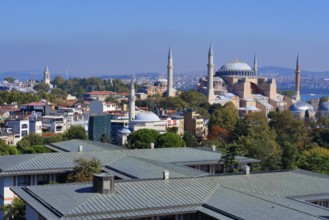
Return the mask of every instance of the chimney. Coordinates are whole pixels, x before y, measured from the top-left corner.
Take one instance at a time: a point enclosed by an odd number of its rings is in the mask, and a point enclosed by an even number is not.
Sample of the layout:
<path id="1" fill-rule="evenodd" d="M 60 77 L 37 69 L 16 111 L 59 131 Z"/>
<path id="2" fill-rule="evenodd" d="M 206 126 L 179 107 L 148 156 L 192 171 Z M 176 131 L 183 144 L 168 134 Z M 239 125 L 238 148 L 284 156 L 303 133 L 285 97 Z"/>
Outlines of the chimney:
<path id="1" fill-rule="evenodd" d="M 106 173 L 102 173 L 100 174 L 94 174 L 93 177 L 93 192 L 104 194 L 107 194 L 114 193 L 114 176 Z"/>
<path id="2" fill-rule="evenodd" d="M 84 146 L 80 145 L 78 147 L 78 152 L 83 152 L 83 147 Z"/>
<path id="3" fill-rule="evenodd" d="M 164 170 L 163 173 L 163 178 L 164 180 L 168 180 L 169 178 L 169 171 L 168 170 Z"/>
<path id="4" fill-rule="evenodd" d="M 248 174 L 246 175 L 250 174 L 250 166 L 245 166 L 245 174 Z"/>
<path id="5" fill-rule="evenodd" d="M 216 151 L 216 146 L 214 145 L 210 146 L 212 147 L 212 151 Z"/>
<path id="6" fill-rule="evenodd" d="M 150 148 L 153 149 L 154 149 L 154 143 L 152 141 L 150 144 Z"/>

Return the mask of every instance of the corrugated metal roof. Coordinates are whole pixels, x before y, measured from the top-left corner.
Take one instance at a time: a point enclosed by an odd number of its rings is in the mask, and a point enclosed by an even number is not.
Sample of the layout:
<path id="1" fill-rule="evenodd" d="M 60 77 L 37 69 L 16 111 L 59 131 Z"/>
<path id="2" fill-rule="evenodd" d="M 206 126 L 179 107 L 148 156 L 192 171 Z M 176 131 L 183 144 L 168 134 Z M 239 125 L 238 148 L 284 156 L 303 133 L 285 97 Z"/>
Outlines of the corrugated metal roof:
<path id="1" fill-rule="evenodd" d="M 221 157 L 221 153 L 203 151 L 190 148 L 161 148 L 159 149 L 124 150 L 101 151 L 85 152 L 50 153 L 22 155 L 9 155 L 0 157 L 0 168 L 1 170 L 0 175 L 7 175 L 6 172 L 17 172 L 21 171 L 25 173 L 29 171 L 33 172 L 41 170 L 62 169 L 72 169 L 74 166 L 74 160 L 80 158 L 87 158 L 85 159 L 98 158 L 103 166 L 111 164 L 116 160 L 123 157 L 128 156 L 145 159 L 156 160 L 166 162 L 172 162 L 183 163 L 188 162 L 201 163 L 205 161 L 219 161 Z"/>
<path id="2" fill-rule="evenodd" d="M 299 196 L 329 194 L 329 176 L 316 174 L 299 170 L 294 171 L 265 173 L 242 175 L 212 176 L 192 178 L 183 178 L 164 180 L 143 180 L 115 181 L 115 192 L 111 194 L 92 193 L 91 184 L 68 184 L 24 187 L 24 191 L 20 188 L 13 188 L 13 191 L 24 199 L 29 201 L 30 205 L 38 211 L 40 204 L 50 207 L 58 213 L 62 214 L 63 219 L 82 219 L 86 218 L 97 219 L 101 215 L 107 218 L 116 218 L 120 216 L 124 218 L 131 217 L 131 218 L 158 214 L 165 211 L 161 214 L 168 214 L 167 210 L 177 209 L 195 211 L 201 211 L 212 216 L 217 216 L 215 213 L 234 219 L 308 219 L 318 219 L 322 217 L 329 217 L 329 209 L 287 198 L 293 196 Z M 212 211 L 205 211 L 203 207 Z M 35 199 L 31 199 L 32 194 Z"/>
<path id="3" fill-rule="evenodd" d="M 125 148 L 115 145 L 107 143 L 104 143 L 96 141 L 85 140 L 75 139 L 71 139 L 73 140 L 64 141 L 60 142 L 52 143 L 48 145 L 44 145 L 48 148 L 57 152 L 78 152 L 78 147 L 79 145 L 83 146 L 83 151 L 95 151 L 114 150 L 124 150 Z"/>

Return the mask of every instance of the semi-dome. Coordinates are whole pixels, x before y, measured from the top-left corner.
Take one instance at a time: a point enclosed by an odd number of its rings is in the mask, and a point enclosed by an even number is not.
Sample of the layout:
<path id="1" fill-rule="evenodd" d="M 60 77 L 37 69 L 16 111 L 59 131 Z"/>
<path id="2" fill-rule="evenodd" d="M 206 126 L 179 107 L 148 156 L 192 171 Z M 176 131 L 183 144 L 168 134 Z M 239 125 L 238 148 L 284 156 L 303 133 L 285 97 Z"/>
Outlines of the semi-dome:
<path id="1" fill-rule="evenodd" d="M 221 70 L 244 70 L 248 71 L 252 70 L 250 66 L 247 63 L 239 61 L 236 57 L 234 60 L 223 65 L 220 69 Z"/>
<path id="2" fill-rule="evenodd" d="M 129 134 L 132 132 L 127 128 L 125 127 L 121 129 L 120 132 L 120 133 L 125 134 Z"/>
<path id="3" fill-rule="evenodd" d="M 318 110 L 321 111 L 329 111 L 329 102 L 327 101 L 328 102 L 324 102 L 320 104 Z"/>
<path id="4" fill-rule="evenodd" d="M 217 76 L 213 78 L 213 81 L 216 82 L 224 82 L 222 78 L 221 77 L 217 77 Z"/>
<path id="5" fill-rule="evenodd" d="M 154 113 L 153 112 L 145 111 L 146 112 L 141 112 L 137 114 L 134 121 L 143 122 L 150 122 L 161 121 L 159 117 Z"/>
<path id="6" fill-rule="evenodd" d="M 290 106 L 289 109 L 290 111 L 295 112 L 307 111 L 308 110 L 309 112 L 313 112 L 314 110 L 313 106 L 305 102 L 301 101 L 297 101 L 297 102 Z"/>

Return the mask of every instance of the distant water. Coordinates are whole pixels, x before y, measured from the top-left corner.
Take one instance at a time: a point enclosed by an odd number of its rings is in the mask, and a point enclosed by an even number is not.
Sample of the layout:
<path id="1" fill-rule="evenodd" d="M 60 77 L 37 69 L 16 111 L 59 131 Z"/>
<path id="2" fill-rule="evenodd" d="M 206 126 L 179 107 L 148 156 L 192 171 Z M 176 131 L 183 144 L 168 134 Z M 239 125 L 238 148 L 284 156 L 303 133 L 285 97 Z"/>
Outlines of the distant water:
<path id="1" fill-rule="evenodd" d="M 301 100 L 304 101 L 309 101 L 315 98 L 320 98 L 324 96 L 328 96 L 329 98 L 329 94 L 301 94 Z"/>

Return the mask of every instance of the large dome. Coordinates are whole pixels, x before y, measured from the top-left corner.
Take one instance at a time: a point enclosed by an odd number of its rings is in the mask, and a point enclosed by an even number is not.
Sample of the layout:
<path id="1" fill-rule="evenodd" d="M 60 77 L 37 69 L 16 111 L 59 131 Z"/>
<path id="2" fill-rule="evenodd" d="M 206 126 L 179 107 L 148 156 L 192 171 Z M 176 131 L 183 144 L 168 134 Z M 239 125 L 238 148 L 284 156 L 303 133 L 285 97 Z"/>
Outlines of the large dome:
<path id="1" fill-rule="evenodd" d="M 220 68 L 220 70 L 238 70 L 236 71 L 243 70 L 250 71 L 252 70 L 250 66 L 247 63 L 239 61 L 238 60 L 236 57 L 233 61 L 227 63 Z"/>
<path id="2" fill-rule="evenodd" d="M 145 111 L 146 112 L 141 112 L 138 114 L 136 116 L 134 121 L 143 122 L 152 122 L 161 121 L 159 117 L 154 113 L 153 112 Z"/>
<path id="3" fill-rule="evenodd" d="M 250 76 L 255 76 L 257 75 L 257 71 L 253 70 L 247 63 L 239 61 L 236 57 L 233 61 L 229 62 L 224 65 L 216 72 L 215 76 L 221 77 L 226 76 L 245 76 L 243 77 Z"/>
<path id="4" fill-rule="evenodd" d="M 289 109 L 290 111 L 295 112 L 307 111 L 308 110 L 309 112 L 313 112 L 314 110 L 313 106 L 307 103 L 301 101 L 297 101 L 297 102 L 290 106 Z"/>

